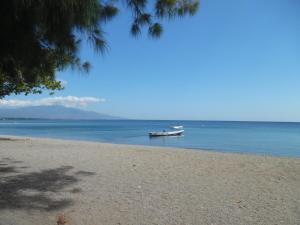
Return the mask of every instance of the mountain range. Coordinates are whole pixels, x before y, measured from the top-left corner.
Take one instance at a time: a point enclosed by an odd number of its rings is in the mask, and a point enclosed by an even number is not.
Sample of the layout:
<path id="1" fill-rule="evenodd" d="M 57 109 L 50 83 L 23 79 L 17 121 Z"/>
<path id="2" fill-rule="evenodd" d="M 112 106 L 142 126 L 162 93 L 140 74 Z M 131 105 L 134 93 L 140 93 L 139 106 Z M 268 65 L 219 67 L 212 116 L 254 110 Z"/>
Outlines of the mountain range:
<path id="1" fill-rule="evenodd" d="M 79 120 L 107 120 L 122 119 L 122 118 L 96 112 L 92 111 L 88 111 L 76 108 L 65 107 L 60 105 L 52 105 L 50 106 L 33 106 L 13 108 L 0 108 L 0 118 L 13 119 L 17 118 L 28 119 L 58 119 Z"/>

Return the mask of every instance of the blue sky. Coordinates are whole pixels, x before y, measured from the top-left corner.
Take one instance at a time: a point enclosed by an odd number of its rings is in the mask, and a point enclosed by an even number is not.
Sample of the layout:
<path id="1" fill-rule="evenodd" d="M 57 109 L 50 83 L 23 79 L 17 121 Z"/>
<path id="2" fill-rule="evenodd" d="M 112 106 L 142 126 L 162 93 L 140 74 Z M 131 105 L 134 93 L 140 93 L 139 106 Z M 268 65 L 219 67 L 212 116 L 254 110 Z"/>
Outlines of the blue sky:
<path id="1" fill-rule="evenodd" d="M 107 101 L 93 102 L 84 107 L 87 109 L 129 118 L 142 119 L 180 119 L 203 120 L 260 120 L 283 121 L 300 121 L 300 13 L 300 1 L 293 0 L 202 0 L 200 10 L 196 16 L 164 22 L 165 28 L 163 35 L 159 40 L 149 39 L 146 34 L 137 39 L 129 35 L 130 23 L 128 12 L 121 12 L 119 16 L 105 26 L 106 36 L 109 46 L 109 51 L 103 56 L 95 54 L 87 45 L 83 45 L 81 53 L 82 58 L 90 61 L 93 66 L 91 72 L 87 75 L 70 70 L 58 73 L 58 77 L 67 82 L 65 91 L 57 92 L 55 96 L 70 96 L 103 98 Z M 44 94 L 35 96 L 12 96 L 6 99 L 30 100 L 49 97 Z"/>

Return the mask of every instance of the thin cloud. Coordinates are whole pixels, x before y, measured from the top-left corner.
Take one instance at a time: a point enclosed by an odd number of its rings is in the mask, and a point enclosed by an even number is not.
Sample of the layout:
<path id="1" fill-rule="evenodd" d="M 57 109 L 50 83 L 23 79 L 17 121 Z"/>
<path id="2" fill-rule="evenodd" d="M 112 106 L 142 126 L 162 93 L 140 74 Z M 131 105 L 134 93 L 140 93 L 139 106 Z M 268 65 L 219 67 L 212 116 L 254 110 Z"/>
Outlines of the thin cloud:
<path id="1" fill-rule="evenodd" d="M 60 105 L 68 107 L 84 107 L 90 104 L 105 102 L 105 99 L 101 98 L 89 97 L 66 96 L 65 97 L 61 96 L 62 97 L 54 97 L 44 98 L 36 100 L 24 100 L 12 99 L 8 100 L 0 99 L 0 106 L 13 107 L 38 106 L 43 106 Z"/>

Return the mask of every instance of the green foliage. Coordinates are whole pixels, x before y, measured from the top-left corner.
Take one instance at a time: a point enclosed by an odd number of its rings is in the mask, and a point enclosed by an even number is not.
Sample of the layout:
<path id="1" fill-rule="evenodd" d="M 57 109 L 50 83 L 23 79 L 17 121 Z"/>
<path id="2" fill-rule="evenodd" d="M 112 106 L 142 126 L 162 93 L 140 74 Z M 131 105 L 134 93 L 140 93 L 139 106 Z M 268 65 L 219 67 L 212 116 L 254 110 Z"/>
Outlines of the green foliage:
<path id="1" fill-rule="evenodd" d="M 91 65 L 87 62 L 82 62 L 78 55 L 80 44 L 83 40 L 89 41 L 96 52 L 103 52 L 106 48 L 106 43 L 103 34 L 102 26 L 118 14 L 120 2 L 124 2 L 132 14 L 133 22 L 132 20 L 131 31 L 132 35 L 136 36 L 141 33 L 142 27 L 147 27 L 149 36 L 157 38 L 161 35 L 163 29 L 159 21 L 164 18 L 169 18 L 179 17 L 187 15 L 194 15 L 198 8 L 199 4 L 199 0 L 157 0 L 153 1 L 141 0 L 116 0 L 112 1 L 90 0 L 4 0 L 0 2 L 0 27 L 1 31 L 0 42 L 0 99 L 11 94 L 28 93 L 41 93 L 43 89 L 52 90 L 58 90 L 62 89 L 61 81 L 57 81 L 55 75 L 56 71 L 69 67 L 83 71 L 89 71 Z"/>

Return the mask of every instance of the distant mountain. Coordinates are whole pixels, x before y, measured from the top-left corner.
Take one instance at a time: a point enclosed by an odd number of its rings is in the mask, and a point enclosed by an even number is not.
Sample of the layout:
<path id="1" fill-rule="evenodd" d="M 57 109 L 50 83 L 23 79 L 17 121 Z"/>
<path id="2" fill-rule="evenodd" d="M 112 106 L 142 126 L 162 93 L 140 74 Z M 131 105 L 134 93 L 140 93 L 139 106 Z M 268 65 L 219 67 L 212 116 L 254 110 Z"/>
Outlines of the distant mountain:
<path id="1" fill-rule="evenodd" d="M 71 108 L 58 105 L 53 106 L 35 106 L 16 108 L 0 108 L 0 118 L 11 118 L 34 119 L 60 119 L 81 120 L 104 120 L 123 119 L 121 118 L 112 116 L 91 111 L 87 111 L 75 108 Z"/>

